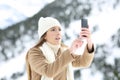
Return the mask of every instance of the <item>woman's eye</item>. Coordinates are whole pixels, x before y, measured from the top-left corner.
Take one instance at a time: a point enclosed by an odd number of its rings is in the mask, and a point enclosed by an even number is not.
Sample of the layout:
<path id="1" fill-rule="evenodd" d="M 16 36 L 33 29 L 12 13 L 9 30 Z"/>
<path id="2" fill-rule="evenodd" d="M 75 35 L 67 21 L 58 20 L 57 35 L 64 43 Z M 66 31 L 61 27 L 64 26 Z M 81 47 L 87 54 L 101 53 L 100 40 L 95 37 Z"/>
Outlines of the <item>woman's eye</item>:
<path id="1" fill-rule="evenodd" d="M 61 31 L 61 29 L 58 30 Z"/>
<path id="2" fill-rule="evenodd" d="M 52 28 L 54 29 L 51 29 L 51 31 L 58 31 L 56 30 L 61 31 L 60 27 L 59 29 Z"/>
<path id="3" fill-rule="evenodd" d="M 51 29 L 51 31 L 55 31 L 55 29 Z"/>

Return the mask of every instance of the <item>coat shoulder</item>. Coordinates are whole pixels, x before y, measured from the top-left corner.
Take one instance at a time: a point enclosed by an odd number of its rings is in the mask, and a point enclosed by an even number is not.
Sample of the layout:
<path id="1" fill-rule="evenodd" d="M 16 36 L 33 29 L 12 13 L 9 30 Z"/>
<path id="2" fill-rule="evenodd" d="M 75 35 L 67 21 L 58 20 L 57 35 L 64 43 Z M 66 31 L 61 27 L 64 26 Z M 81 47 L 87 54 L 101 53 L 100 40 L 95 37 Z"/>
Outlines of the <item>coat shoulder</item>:
<path id="1" fill-rule="evenodd" d="M 33 55 L 41 55 L 42 57 L 43 54 L 41 50 L 39 49 L 41 48 L 35 47 L 32 48 L 31 47 L 28 51 L 26 56 Z"/>

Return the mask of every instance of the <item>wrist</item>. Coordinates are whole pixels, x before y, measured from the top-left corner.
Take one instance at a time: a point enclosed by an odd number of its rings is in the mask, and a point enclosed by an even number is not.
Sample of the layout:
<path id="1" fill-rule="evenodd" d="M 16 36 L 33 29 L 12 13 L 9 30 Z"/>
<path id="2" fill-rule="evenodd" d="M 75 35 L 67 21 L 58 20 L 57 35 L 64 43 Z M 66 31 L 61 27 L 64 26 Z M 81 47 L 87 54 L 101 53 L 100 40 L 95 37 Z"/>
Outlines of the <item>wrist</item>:
<path id="1" fill-rule="evenodd" d="M 91 47 L 88 46 L 88 43 L 87 45 L 87 49 L 89 53 L 92 53 L 94 50 L 94 45 L 93 43 Z"/>
<path id="2" fill-rule="evenodd" d="M 87 41 L 88 45 L 88 49 L 91 49 L 93 44 L 91 39 L 88 39 Z"/>

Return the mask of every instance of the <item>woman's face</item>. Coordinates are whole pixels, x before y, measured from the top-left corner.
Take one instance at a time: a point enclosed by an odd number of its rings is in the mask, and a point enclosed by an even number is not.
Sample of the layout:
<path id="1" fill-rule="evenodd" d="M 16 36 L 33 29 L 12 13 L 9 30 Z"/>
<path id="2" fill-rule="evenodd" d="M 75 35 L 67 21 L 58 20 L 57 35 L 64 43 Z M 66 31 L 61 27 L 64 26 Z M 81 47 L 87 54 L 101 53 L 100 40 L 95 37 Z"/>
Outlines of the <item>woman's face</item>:
<path id="1" fill-rule="evenodd" d="M 61 28 L 57 26 L 50 28 L 47 32 L 45 37 L 46 41 L 54 45 L 57 45 L 61 44 Z"/>

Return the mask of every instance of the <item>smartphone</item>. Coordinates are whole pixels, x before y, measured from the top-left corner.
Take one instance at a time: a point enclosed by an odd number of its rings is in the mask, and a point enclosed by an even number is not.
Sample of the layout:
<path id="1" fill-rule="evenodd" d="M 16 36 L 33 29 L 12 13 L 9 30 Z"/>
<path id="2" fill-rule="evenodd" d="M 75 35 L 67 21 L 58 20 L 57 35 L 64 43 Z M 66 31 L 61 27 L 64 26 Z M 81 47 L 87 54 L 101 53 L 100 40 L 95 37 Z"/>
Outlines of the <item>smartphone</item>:
<path id="1" fill-rule="evenodd" d="M 88 20 L 83 18 L 82 20 L 81 18 L 81 27 L 84 28 L 88 28 Z"/>
<path id="2" fill-rule="evenodd" d="M 84 18 L 82 19 L 81 20 L 81 28 L 88 28 L 88 20 Z M 83 37 L 86 37 L 84 34 Z"/>

